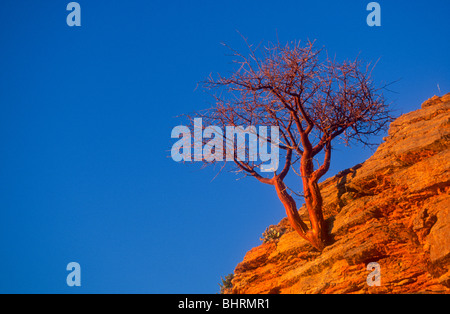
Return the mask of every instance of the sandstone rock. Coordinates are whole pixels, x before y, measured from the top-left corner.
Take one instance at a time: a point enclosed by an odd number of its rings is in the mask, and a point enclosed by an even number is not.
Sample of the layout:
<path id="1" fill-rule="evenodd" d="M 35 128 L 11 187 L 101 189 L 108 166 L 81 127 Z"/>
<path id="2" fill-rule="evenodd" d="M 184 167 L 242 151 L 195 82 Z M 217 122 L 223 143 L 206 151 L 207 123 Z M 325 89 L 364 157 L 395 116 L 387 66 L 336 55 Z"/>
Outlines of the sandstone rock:
<path id="1" fill-rule="evenodd" d="M 444 187 L 450 185 L 450 149 L 443 150 L 445 151 L 440 152 L 435 155 L 397 172 L 391 176 L 392 181 L 397 185 L 403 185 L 408 188 L 410 192 L 419 192 L 428 189 L 436 189 L 440 187 Z"/>
<path id="2" fill-rule="evenodd" d="M 341 209 L 341 210 L 336 216 L 333 223 L 331 230 L 331 234 L 337 235 L 347 231 L 350 228 L 363 223 L 379 215 L 378 209 L 372 207 L 365 210 L 365 205 L 374 198 L 370 196 L 366 196 L 355 200 L 349 203 Z"/>
<path id="3" fill-rule="evenodd" d="M 351 187 L 362 192 L 361 188 L 365 187 L 365 182 L 369 182 L 374 179 L 377 174 L 386 174 L 391 173 L 397 169 L 406 167 L 430 156 L 450 148 L 450 94 L 447 94 L 443 99 L 435 100 L 428 104 L 422 109 L 404 115 L 395 120 L 390 126 L 389 135 L 384 143 L 381 144 L 373 156 L 367 160 L 357 172 L 357 177 L 350 186 Z"/>
<path id="4" fill-rule="evenodd" d="M 422 109 L 403 115 L 391 124 L 388 136 L 372 157 L 362 164 L 346 170 L 320 184 L 324 205 L 324 211 L 331 242 L 321 253 L 317 251 L 288 226 L 287 219 L 283 219 L 278 226 L 286 231 L 281 237 L 270 241 L 250 250 L 235 270 L 231 293 L 450 293 L 449 280 L 450 264 L 450 93 L 442 97 L 434 97 L 422 104 Z M 369 273 L 366 268 L 368 262 L 378 262 L 381 268 L 381 287 L 369 287 L 365 281 Z M 307 217 L 304 206 L 298 211 L 303 217 Z"/>
<path id="5" fill-rule="evenodd" d="M 447 272 L 447 273 L 441 276 L 438 280 L 439 283 L 445 286 L 450 288 L 450 272 Z"/>
<path id="6" fill-rule="evenodd" d="M 450 198 L 446 198 L 446 199 L 437 204 L 440 207 L 434 209 L 437 210 L 437 220 L 433 227 L 432 227 L 428 237 L 428 242 L 430 246 L 430 258 L 432 262 L 437 262 L 446 259 L 450 257 Z"/>

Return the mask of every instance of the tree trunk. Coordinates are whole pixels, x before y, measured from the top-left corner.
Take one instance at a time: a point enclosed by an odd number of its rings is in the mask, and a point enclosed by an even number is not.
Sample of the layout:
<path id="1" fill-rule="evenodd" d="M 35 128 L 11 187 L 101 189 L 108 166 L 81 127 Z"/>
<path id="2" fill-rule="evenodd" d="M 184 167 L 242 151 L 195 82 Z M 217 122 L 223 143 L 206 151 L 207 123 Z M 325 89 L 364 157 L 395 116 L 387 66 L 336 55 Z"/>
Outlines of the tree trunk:
<path id="1" fill-rule="evenodd" d="M 285 185 L 282 180 L 278 179 L 275 182 L 275 186 L 278 196 L 285 208 L 288 219 L 291 225 L 297 232 L 301 236 L 305 239 L 310 242 L 310 240 L 307 235 L 308 229 L 307 225 L 303 222 L 298 212 L 295 200 L 287 193 Z"/>
<path id="2" fill-rule="evenodd" d="M 322 209 L 323 202 L 317 180 L 313 175 L 314 170 L 312 160 L 309 154 L 304 154 L 301 160 L 301 164 L 300 168 L 302 176 L 305 204 L 307 208 L 311 225 L 311 231 L 308 233 L 314 246 L 320 250 L 324 249 L 327 233 L 325 226 Z"/>
<path id="3" fill-rule="evenodd" d="M 311 243 L 314 247 L 320 251 L 324 248 L 324 243 L 325 239 L 324 234 L 324 228 L 323 217 L 321 208 L 322 204 L 322 199 L 317 184 L 312 184 L 315 197 L 307 199 L 309 200 L 315 200 L 311 203 L 315 204 L 315 208 L 307 204 L 307 207 L 311 223 L 312 231 L 308 227 L 303 221 L 299 215 L 295 200 L 287 193 L 286 188 L 282 180 L 276 180 L 275 185 L 278 196 L 285 208 L 288 219 L 291 225 L 301 237 Z M 314 188 L 315 185 L 317 189 Z"/>
<path id="4" fill-rule="evenodd" d="M 292 150 L 288 151 L 286 159 L 286 165 L 281 174 L 273 178 L 269 183 L 275 186 L 278 196 L 285 208 L 287 216 L 291 225 L 299 235 L 311 243 L 314 247 L 320 251 L 324 248 L 327 236 L 322 210 L 323 202 L 318 183 L 318 176 L 314 171 L 311 154 L 311 149 L 304 151 L 301 159 L 300 168 L 303 184 L 305 203 L 308 211 L 311 227 L 311 231 L 300 217 L 295 200 L 289 194 L 283 181 L 291 164 L 290 163 Z M 318 170 L 327 170 L 326 166 Z"/>
<path id="5" fill-rule="evenodd" d="M 306 183 L 309 186 L 304 190 L 305 194 L 305 200 L 306 206 L 308 211 L 311 224 L 311 229 L 312 237 L 316 247 L 320 250 L 324 248 L 327 236 L 327 232 L 326 227 L 324 221 L 322 209 L 323 204 L 318 183 L 312 180 Z"/>

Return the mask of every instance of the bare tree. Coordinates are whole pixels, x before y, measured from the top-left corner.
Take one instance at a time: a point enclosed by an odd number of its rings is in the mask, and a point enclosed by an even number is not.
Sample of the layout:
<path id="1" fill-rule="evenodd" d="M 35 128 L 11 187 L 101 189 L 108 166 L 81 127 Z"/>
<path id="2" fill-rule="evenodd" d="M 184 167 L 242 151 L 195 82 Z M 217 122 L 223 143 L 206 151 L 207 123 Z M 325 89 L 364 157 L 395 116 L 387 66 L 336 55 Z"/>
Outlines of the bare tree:
<path id="1" fill-rule="evenodd" d="M 229 76 L 218 75 L 210 78 L 202 84 L 209 91 L 214 91 L 215 104 L 211 108 L 188 116 L 191 122 L 200 116 L 207 125 L 216 125 L 223 128 L 227 126 L 275 126 L 279 128 L 280 141 L 276 144 L 281 153 L 282 166 L 280 171 L 275 171 L 269 176 L 261 171 L 261 161 L 251 160 L 247 153 L 245 161 L 236 157 L 237 146 L 234 152 L 233 159 L 237 171 L 253 177 L 265 184 L 273 185 L 278 196 L 285 208 L 289 221 L 298 234 L 319 250 L 323 250 L 327 240 L 327 232 L 322 211 L 323 203 L 318 182 L 329 170 L 332 151 L 332 144 L 337 137 L 347 144 L 353 141 L 368 144 L 369 137 L 385 129 L 392 119 L 382 93 L 382 88 L 375 87 L 371 75 L 373 67 L 358 60 L 339 62 L 329 58 L 324 50 L 315 48 L 314 43 L 310 42 L 302 46 L 298 41 L 284 45 L 272 44 L 263 48 L 254 48 L 248 44 L 249 53 L 245 55 L 231 49 L 236 67 Z M 291 190 L 286 186 L 285 179 L 291 169 L 301 177 L 304 198 L 309 217 L 309 224 L 301 219 Z M 273 144 L 271 136 L 267 135 L 267 140 Z M 315 166 L 315 162 L 320 157 L 322 161 Z M 207 164 L 217 162 L 202 160 Z"/>

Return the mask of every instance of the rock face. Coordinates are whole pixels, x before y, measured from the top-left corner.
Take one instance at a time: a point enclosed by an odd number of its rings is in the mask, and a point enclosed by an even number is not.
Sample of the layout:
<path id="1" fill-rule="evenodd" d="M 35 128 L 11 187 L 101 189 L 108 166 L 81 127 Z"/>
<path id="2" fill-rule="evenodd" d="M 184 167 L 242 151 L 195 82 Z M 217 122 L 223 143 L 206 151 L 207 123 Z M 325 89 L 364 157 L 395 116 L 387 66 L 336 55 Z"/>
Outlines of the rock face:
<path id="1" fill-rule="evenodd" d="M 434 293 L 450 293 L 450 93 L 442 97 L 434 97 L 422 104 L 421 109 L 401 116 L 392 123 L 388 135 L 372 157 L 362 164 L 344 171 L 322 183 L 321 189 L 324 200 L 324 213 L 328 226 L 331 242 L 322 252 L 316 251 L 291 228 L 286 218 L 272 228 L 283 231 L 281 237 L 269 241 L 249 251 L 242 262 L 236 266 L 232 287 L 227 293 Z M 371 271 L 366 268 L 371 261 L 380 265 L 381 286 L 369 286 L 366 280 Z M 303 206 L 299 211 L 303 218 L 307 216 Z"/>

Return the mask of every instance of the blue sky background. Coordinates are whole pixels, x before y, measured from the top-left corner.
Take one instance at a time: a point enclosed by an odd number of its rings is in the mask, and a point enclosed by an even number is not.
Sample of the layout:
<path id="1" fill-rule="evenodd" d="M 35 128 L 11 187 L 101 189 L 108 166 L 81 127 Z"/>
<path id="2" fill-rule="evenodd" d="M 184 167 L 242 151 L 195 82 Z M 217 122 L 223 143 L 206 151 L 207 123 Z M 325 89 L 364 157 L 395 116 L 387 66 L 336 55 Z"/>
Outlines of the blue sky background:
<path id="1" fill-rule="evenodd" d="M 380 60 L 374 74 L 376 81 L 400 81 L 390 88 L 396 92 L 385 94 L 394 104 L 397 115 L 418 109 L 423 101 L 436 94 L 450 92 L 450 2 L 446 0 L 412 1 L 379 1 L 382 11 L 382 27 L 370 28 L 366 23 L 368 1 L 248 1 L 244 0 L 214 1 L 80 1 L 82 27 L 67 27 L 67 1 L 32 0 L 28 1 L 2 0 L 0 7 L 0 293 L 217 293 L 220 277 L 232 272 L 248 250 L 260 244 L 259 237 L 268 225 L 278 223 L 286 214 L 271 187 L 250 179 L 238 180 L 232 173 L 224 173 L 212 181 L 218 169 L 199 170 L 199 166 L 178 164 L 169 158 L 169 150 L 175 141 L 170 138 L 171 129 L 182 122 L 175 116 L 207 107 L 210 98 L 195 86 L 212 72 L 226 73 L 231 67 L 228 51 L 219 43 L 224 42 L 239 49 L 244 47 L 237 29 L 253 42 L 281 41 L 317 39 L 317 43 L 339 58 L 353 58 L 358 55 L 365 60 Z M 374 152 L 356 147 L 336 150 L 329 176 L 366 159 Z M 77 261 L 82 267 L 82 288 L 69 288 L 66 284 L 66 264 Z"/>

